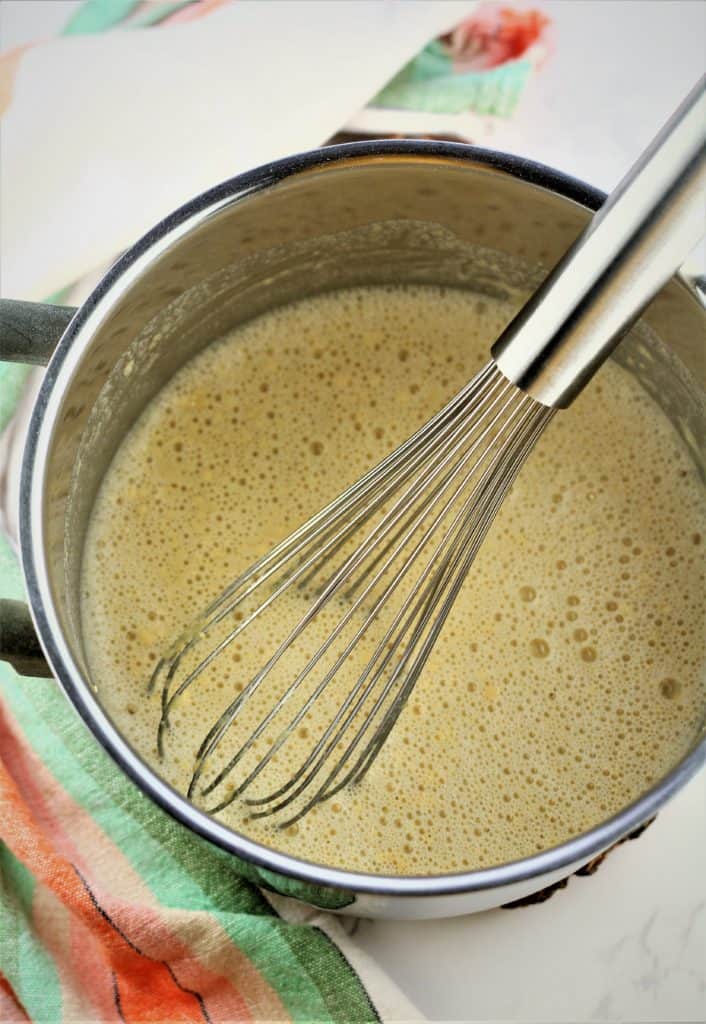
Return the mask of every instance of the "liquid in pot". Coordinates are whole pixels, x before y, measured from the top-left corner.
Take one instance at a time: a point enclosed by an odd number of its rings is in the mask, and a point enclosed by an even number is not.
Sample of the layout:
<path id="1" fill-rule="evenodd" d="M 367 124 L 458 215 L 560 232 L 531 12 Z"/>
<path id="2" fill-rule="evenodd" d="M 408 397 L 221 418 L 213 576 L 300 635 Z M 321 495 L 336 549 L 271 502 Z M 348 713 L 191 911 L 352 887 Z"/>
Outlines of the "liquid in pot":
<path id="1" fill-rule="evenodd" d="M 670 423 L 626 371 L 609 362 L 571 408 L 555 417 L 504 503 L 407 707 L 364 782 L 339 794 L 284 831 L 267 819 L 253 822 L 239 800 L 218 815 L 257 841 L 309 860 L 347 869 L 396 874 L 436 874 L 502 863 L 553 846 L 611 816 L 671 769 L 692 744 L 706 715 L 704 544 L 706 506 L 695 468 Z M 313 298 L 267 313 L 206 348 L 167 384 L 126 437 L 105 477 L 90 523 L 82 574 L 82 618 L 90 669 L 108 713 L 142 756 L 175 787 L 185 791 L 202 737 L 235 693 L 263 663 L 253 643 L 229 652 L 175 709 L 162 762 L 155 751 L 160 695 L 144 693 L 156 660 L 182 628 L 236 575 L 414 431 L 487 361 L 490 346 L 515 311 L 507 303 L 451 289 L 400 286 L 350 290 Z M 268 770 L 267 790 L 288 778 L 329 718 L 327 704 Z M 267 708 L 258 702 L 237 726 L 246 736 Z"/>

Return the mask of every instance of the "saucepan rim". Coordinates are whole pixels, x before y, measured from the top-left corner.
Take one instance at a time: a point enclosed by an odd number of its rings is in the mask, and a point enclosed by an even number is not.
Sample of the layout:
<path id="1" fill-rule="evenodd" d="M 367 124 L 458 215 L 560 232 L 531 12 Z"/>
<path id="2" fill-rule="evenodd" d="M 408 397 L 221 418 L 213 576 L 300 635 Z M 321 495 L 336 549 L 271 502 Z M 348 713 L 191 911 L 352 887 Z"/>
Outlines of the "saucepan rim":
<path id="1" fill-rule="evenodd" d="M 604 193 L 568 175 L 527 159 L 459 143 L 419 140 L 380 140 L 332 146 L 296 155 L 241 174 L 211 188 L 173 212 L 143 236 L 108 271 L 72 319 L 47 368 L 31 418 L 24 455 L 20 493 L 20 534 L 23 568 L 34 622 L 49 664 L 70 701 L 96 737 L 128 777 L 176 820 L 237 857 L 307 884 L 388 897 L 428 897 L 480 891 L 517 884 L 574 869 L 648 820 L 706 761 L 706 736 L 661 780 L 611 818 L 557 846 L 508 863 L 482 869 L 431 876 L 400 876 L 364 873 L 319 865 L 272 849 L 244 837 L 193 805 L 154 772 L 113 725 L 76 663 L 63 635 L 46 566 L 45 505 L 47 455 L 64 393 L 83 348 L 110 309 L 130 285 L 173 241 L 228 205 L 305 171 L 392 157 L 455 161 L 515 178 L 595 211 L 605 199 Z"/>

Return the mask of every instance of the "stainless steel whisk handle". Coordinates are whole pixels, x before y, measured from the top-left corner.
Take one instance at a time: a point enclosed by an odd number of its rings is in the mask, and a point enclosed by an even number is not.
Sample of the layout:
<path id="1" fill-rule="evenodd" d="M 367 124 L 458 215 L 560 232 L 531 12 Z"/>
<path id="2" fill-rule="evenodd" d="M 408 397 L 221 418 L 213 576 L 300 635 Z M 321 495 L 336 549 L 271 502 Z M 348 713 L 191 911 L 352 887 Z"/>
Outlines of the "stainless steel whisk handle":
<path id="1" fill-rule="evenodd" d="M 492 355 L 501 373 L 545 406 L 563 408 L 571 403 L 660 288 L 670 278 L 706 232 L 706 76 L 700 80 L 538 290 L 493 346 Z"/>

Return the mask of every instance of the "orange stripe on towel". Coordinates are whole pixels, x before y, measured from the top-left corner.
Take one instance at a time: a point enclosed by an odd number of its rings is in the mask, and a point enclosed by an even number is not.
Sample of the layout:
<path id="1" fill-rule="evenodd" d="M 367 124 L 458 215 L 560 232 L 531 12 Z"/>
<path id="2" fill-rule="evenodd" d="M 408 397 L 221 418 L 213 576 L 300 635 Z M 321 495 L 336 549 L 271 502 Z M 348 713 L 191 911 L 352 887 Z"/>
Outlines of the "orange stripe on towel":
<path id="1" fill-rule="evenodd" d="M 74 865 L 90 883 L 102 908 L 127 932 L 142 952 L 152 958 L 178 964 L 179 979 L 185 986 L 201 991 L 211 1015 L 220 1019 L 256 1015 L 259 1019 L 283 1021 L 290 1018 L 280 998 L 246 955 L 235 945 L 216 919 L 206 911 L 174 909 L 162 906 L 121 851 L 82 806 L 72 799 L 24 740 L 8 712 L 0 706 L 0 748 L 3 760 L 35 821 L 60 855 Z"/>
<path id="2" fill-rule="evenodd" d="M 20 1004 L 12 988 L 6 978 L 0 972 L 0 1020 L 5 1024 L 26 1024 L 30 1019 Z"/>
<path id="3" fill-rule="evenodd" d="M 35 822 L 16 783 L 4 763 L 0 760 L 0 838 L 41 884 L 51 890 L 72 913 L 72 947 L 80 958 L 78 965 L 86 968 L 89 958 L 102 972 L 102 984 L 94 991 L 100 1004 L 102 993 L 110 986 L 117 1017 L 127 1022 L 138 1021 L 211 1022 L 211 1017 L 200 990 L 201 985 L 183 981 L 168 961 L 147 955 L 117 923 L 100 903 L 88 880 L 79 869 L 55 851 L 51 843 Z M 242 996 L 233 990 L 231 1013 L 239 1020 L 249 1021 L 253 1019 Z M 210 988 L 214 980 L 210 972 L 202 969 L 197 972 L 199 982 Z M 5 755 L 8 731 L 5 727 L 1 746 Z M 96 984 L 98 975 L 94 975 L 92 982 Z"/>
<path id="4" fill-rule="evenodd" d="M 191 4 L 164 19 L 159 27 L 192 21 L 203 17 L 209 14 L 219 7 L 223 6 L 232 0 L 201 0 L 201 2 Z"/>

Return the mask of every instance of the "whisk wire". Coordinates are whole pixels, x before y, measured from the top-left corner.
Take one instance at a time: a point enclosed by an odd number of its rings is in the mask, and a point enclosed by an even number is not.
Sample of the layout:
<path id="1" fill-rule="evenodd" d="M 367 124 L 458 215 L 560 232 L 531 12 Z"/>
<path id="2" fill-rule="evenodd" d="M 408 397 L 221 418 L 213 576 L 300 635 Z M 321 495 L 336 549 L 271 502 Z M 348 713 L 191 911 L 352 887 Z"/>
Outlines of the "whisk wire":
<path id="1" fill-rule="evenodd" d="M 228 599 L 239 590 L 245 580 L 251 577 L 258 577 L 258 583 L 263 582 L 265 577 L 257 576 L 273 562 L 280 566 L 290 557 L 298 552 L 297 544 L 303 536 L 306 546 L 330 529 L 330 525 L 337 513 L 348 508 L 375 487 L 384 476 L 391 465 L 417 452 L 428 431 L 446 423 L 457 413 L 459 408 L 476 393 L 481 391 L 493 375 L 494 364 L 490 361 L 477 375 L 454 396 L 452 400 L 406 440 L 357 481 L 256 561 L 242 574 L 229 584 L 213 602 L 202 613 L 198 620 L 202 625 L 202 631 L 215 624 L 232 610 L 232 606 L 227 605 Z M 179 637 L 167 656 L 162 659 L 152 674 L 150 685 L 154 685 L 162 667 L 169 663 L 175 655 L 182 652 L 181 644 L 188 644 L 192 630 L 188 630 Z"/>
<path id="2" fill-rule="evenodd" d="M 392 613 L 364 666 L 343 693 L 313 745 L 284 783 L 273 790 L 243 798 L 256 818 L 292 811 L 282 826 L 290 825 L 345 786 L 361 781 L 379 753 L 420 676 L 500 504 L 553 411 L 518 390 L 491 362 L 426 424 L 364 476 L 235 579 L 179 637 L 151 674 L 150 693 L 161 679 L 161 715 L 157 732 L 158 752 L 163 757 L 172 708 L 231 645 L 293 587 L 308 603 L 284 637 L 207 730 L 196 753 L 187 795 L 205 798 L 217 792 L 297 697 L 297 704 L 253 766 L 209 809 L 222 811 L 259 779 L 334 681 L 342 679 L 345 667 L 389 605 Z M 336 598 L 347 605 L 323 640 L 286 683 L 285 667 L 285 687 L 230 756 L 212 771 L 211 762 L 241 713 L 282 660 L 308 637 L 313 621 Z M 198 652 L 229 615 L 236 623 L 201 656 Z M 399 590 L 399 607 L 390 604 Z"/>
<path id="3" fill-rule="evenodd" d="M 421 535 L 392 580 L 378 597 L 368 616 L 319 685 L 252 772 L 234 792 L 231 799 L 240 795 L 267 764 L 318 698 L 371 624 L 380 609 L 400 583 L 471 478 L 485 455 L 485 451 L 464 476 Z M 304 769 L 317 754 L 341 715 L 353 699 L 369 674 L 375 661 L 393 634 L 414 596 L 414 591 L 405 600 L 379 644 L 371 660 L 305 763 Z M 417 580 L 417 587 L 422 584 L 443 552 L 445 544 L 475 500 L 488 475 L 493 471 L 500 456 L 496 454 L 471 493 L 467 497 Z M 322 646 L 286 694 L 281 698 L 214 782 L 203 791 L 207 794 L 237 763 L 250 746 L 279 711 L 292 690 L 299 684 L 324 651 Z M 408 539 L 412 536 L 427 510 L 424 506 L 415 521 L 411 523 L 405 536 L 329 637 L 334 639 L 384 574 Z M 443 480 L 434 496 L 461 474 L 474 450 L 474 446 Z M 257 803 L 275 799 L 300 777 L 301 770 L 295 773 L 287 785 L 268 797 L 250 802 Z M 519 407 L 508 419 L 508 426 L 520 411 Z M 401 642 L 404 634 L 400 634 L 397 643 Z"/>
<path id="4" fill-rule="evenodd" d="M 333 538 L 302 561 L 258 607 L 212 649 L 208 656 L 193 668 L 172 695 L 168 694 L 169 685 L 182 658 L 197 641 L 192 639 L 176 656 L 167 675 L 162 694 L 162 716 L 158 733 L 158 749 L 162 752 L 164 732 L 167 726 L 170 707 L 223 651 L 232 643 L 291 586 L 315 564 L 322 565 L 329 558 L 331 548 L 343 533 L 349 534 L 365 523 L 398 483 L 397 478 L 386 485 L 383 499 L 377 498 L 362 509 L 344 529 L 334 533 Z M 271 670 L 318 612 L 337 591 L 340 581 L 349 576 L 374 544 L 379 533 L 386 532 L 391 516 L 400 518 L 399 509 L 406 506 L 408 497 L 416 490 L 413 483 L 398 499 L 385 518 L 323 586 L 318 596 L 304 617 L 258 673 L 224 712 L 206 737 L 197 754 L 197 761 L 207 757 L 244 702 L 254 694 Z M 448 433 L 440 453 L 423 469 L 421 481 L 417 480 L 417 491 L 428 479 L 440 473 L 439 460 L 448 463 L 450 445 L 452 453 L 463 445 L 463 424 L 454 424 L 452 419 L 444 428 Z M 501 384 L 496 380 L 479 401 L 480 406 L 487 404 L 492 409 L 511 385 L 505 381 L 499 395 L 493 396 Z M 229 605 L 228 612 L 232 610 L 280 567 L 279 563 L 246 589 L 245 593 Z M 227 612 L 220 613 L 203 627 L 197 639 L 206 637 L 213 625 L 222 620 Z M 310 542 L 303 542 L 292 552 L 297 555 L 302 547 L 310 547 Z M 240 580 L 246 581 L 250 573 L 244 573 Z"/>
<path id="5" fill-rule="evenodd" d="M 365 751 L 350 773 L 332 790 L 326 789 L 306 806 L 298 818 L 321 799 L 330 797 L 347 785 L 361 780 L 380 750 L 406 703 L 407 699 L 420 675 L 474 560 L 487 531 L 503 499 L 537 438 L 551 416 L 551 411 L 546 420 L 538 425 L 531 442 L 517 457 L 512 477 L 502 486 L 497 488 L 493 500 L 474 532 L 469 535 L 455 562 L 456 566 L 463 551 L 467 551 L 466 557 L 457 574 L 451 590 L 424 644 L 424 648 L 406 677 L 403 685 Z M 430 606 L 426 619 L 425 625 L 435 608 L 436 604 Z M 282 824 L 287 826 L 296 818 Z M 374 711 L 368 718 L 374 719 Z M 453 570 L 449 568 L 449 576 Z"/>
<path id="6" fill-rule="evenodd" d="M 222 715 L 198 751 L 194 787 L 200 777 L 203 764 L 232 723 L 245 699 L 254 693 L 285 652 L 289 649 L 320 610 L 362 563 L 371 549 L 397 524 L 419 492 L 444 470 L 467 441 L 468 432 L 461 423 L 451 434 L 449 444 L 454 443 L 438 460 L 425 467 L 421 475 L 398 497 L 390 510 L 325 584 L 320 594 L 261 670 Z M 254 743 L 276 712 L 292 695 L 340 634 L 364 599 L 389 565 L 409 539 L 426 514 L 428 501 L 418 511 L 411 526 L 406 531 L 401 541 L 360 597 L 356 599 L 323 644 L 280 699 L 271 713 L 257 726 L 248 743 Z M 444 488 L 457 476 L 479 447 L 486 435 L 512 402 L 512 393 L 481 433 L 475 438 L 459 463 L 453 466 L 442 481 Z M 208 793 L 230 773 L 245 752 L 241 748 L 207 789 Z M 421 546 L 421 541 L 405 563 L 381 601 L 385 600 L 403 577 Z M 506 383 L 489 407 L 491 411 L 501 400 L 512 385 Z M 430 531 L 443 517 L 440 512 Z M 485 450 L 478 462 L 482 461 L 489 449 Z M 287 587 L 291 580 L 282 585 Z"/>
<path id="7" fill-rule="evenodd" d="M 447 555 L 450 560 L 443 564 L 420 597 L 376 675 L 380 675 L 403 641 L 406 633 L 417 617 L 420 609 L 424 609 L 424 614 L 417 626 L 411 642 L 360 729 L 323 784 L 295 816 L 282 823 L 282 828 L 295 823 L 317 803 L 332 796 L 348 784 L 361 781 L 398 718 L 428 658 L 493 517 L 536 437 L 535 433 L 515 458 L 512 472 L 504 483 L 496 486 L 485 516 L 470 533 L 458 532 Z M 372 738 L 354 766 L 334 788 L 329 787 L 364 737 L 411 657 L 449 581 L 451 589 L 433 626 L 394 700 Z M 349 725 L 346 721 L 330 745 L 325 755 L 303 783 L 286 799 L 253 816 L 260 817 L 276 813 L 292 802 L 311 781 Z M 266 797 L 246 800 L 248 804 L 264 804 L 277 798 L 290 786 L 291 782 Z M 467 499 L 459 516 L 468 526 L 468 516 L 477 498 L 476 489 Z M 416 587 L 388 632 L 392 632 L 417 591 Z M 459 571 L 459 563 L 465 552 L 467 556 Z M 425 569 L 425 576 L 431 568 L 431 561 Z"/>
<path id="8" fill-rule="evenodd" d="M 318 513 L 235 580 L 176 643 L 169 655 L 158 662 L 150 681 L 148 692 L 152 691 L 160 675 L 166 671 L 162 692 L 162 714 L 158 736 L 158 748 L 161 757 L 163 750 L 163 734 L 167 725 L 171 706 L 227 647 L 249 626 L 274 603 L 289 586 L 302 580 L 308 570 L 336 552 L 339 542 L 344 542 L 384 501 L 387 495 L 412 473 L 421 460 L 416 449 L 423 428 L 326 508 L 332 510 L 330 519 L 324 519 L 324 511 Z M 219 643 L 186 677 L 171 695 L 171 683 L 184 657 L 220 623 L 257 589 L 306 548 L 311 547 L 327 533 L 323 545 L 306 560 L 248 617 Z M 454 425 L 459 410 L 468 397 L 477 392 L 480 407 L 500 384 L 496 379 L 486 388 L 490 375 L 486 366 L 481 372 L 476 386 L 468 385 L 430 421 L 429 426 L 441 426 L 440 438 L 442 442 Z M 396 457 L 403 461 L 401 467 L 386 478 L 383 493 L 355 514 L 354 509 L 377 485 L 383 467 L 390 464 Z M 338 530 L 337 525 L 344 516 L 349 517 L 343 528 Z M 417 457 L 408 463 L 410 452 Z M 311 535 L 307 534 L 307 526 L 311 526 Z M 243 593 L 237 592 L 248 583 Z"/>

